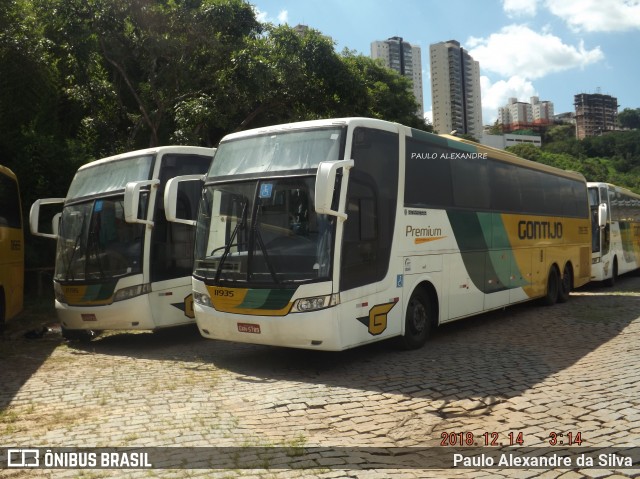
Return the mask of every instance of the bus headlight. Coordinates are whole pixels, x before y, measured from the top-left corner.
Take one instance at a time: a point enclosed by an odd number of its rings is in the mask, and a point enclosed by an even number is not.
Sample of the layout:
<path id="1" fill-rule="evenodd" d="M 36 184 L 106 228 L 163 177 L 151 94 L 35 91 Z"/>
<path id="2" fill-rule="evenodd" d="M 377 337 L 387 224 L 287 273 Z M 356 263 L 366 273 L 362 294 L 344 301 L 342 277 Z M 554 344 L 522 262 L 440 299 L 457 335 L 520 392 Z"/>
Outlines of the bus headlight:
<path id="1" fill-rule="evenodd" d="M 123 288 L 119 290 L 114 294 L 113 301 L 116 302 L 133 298 L 140 295 L 147 294 L 151 292 L 151 288 L 149 283 Z"/>
<path id="2" fill-rule="evenodd" d="M 210 297 L 208 294 L 193 291 L 193 298 L 195 303 L 205 306 L 209 307 L 213 307 Z"/>
<path id="3" fill-rule="evenodd" d="M 339 294 L 335 294 L 305 298 L 301 298 L 295 301 L 291 313 L 313 311 L 323 309 L 334 306 L 340 303 Z"/>

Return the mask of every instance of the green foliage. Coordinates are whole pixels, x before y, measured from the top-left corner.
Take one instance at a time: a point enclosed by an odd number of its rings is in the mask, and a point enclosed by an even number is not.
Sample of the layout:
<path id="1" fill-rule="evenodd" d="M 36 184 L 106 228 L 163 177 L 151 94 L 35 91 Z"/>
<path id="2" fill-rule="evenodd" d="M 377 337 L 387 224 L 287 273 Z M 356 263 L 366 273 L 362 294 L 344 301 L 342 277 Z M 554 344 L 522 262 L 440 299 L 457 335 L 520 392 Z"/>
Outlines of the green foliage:
<path id="1" fill-rule="evenodd" d="M 623 111 L 618 114 L 618 122 L 622 128 L 636 129 L 640 129 L 640 108 L 632 109 L 626 107 Z"/>
<path id="2" fill-rule="evenodd" d="M 550 129 L 546 136 L 550 141 L 540 149 L 530 145 L 518 145 L 507 149 L 524 158 L 568 170 L 578 171 L 584 175 L 588 181 L 600 181 L 613 183 L 640 192 L 640 130 L 627 131 L 610 133 L 606 135 L 578 140 L 569 136 L 570 127 L 563 126 Z"/>
<path id="3" fill-rule="evenodd" d="M 431 127 L 415 115 L 416 105 L 406 79 L 366 57 L 347 51 L 336 54 L 334 42 L 312 28 L 301 36 L 289 27 L 259 23 L 252 5 L 243 0 L 15 0 L 0 3 L 0 161 L 18 173 L 26 212 L 36 198 L 64 196 L 77 167 L 89 161 L 129 150 L 165 144 L 188 144 L 214 146 L 226 133 L 265 125 L 326 117 L 362 116 L 380 118 L 427 130 Z M 28 266 L 52 264 L 52 254 L 46 250 L 47 261 L 29 253 Z M 33 236 L 27 234 L 28 251 L 43 250 Z"/>

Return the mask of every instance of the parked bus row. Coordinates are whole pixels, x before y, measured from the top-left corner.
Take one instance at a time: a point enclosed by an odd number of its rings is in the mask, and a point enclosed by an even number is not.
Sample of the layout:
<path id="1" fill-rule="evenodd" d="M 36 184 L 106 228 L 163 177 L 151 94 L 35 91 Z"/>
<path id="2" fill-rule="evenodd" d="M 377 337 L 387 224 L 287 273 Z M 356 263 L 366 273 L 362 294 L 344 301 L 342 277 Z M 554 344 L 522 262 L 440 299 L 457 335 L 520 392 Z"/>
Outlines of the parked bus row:
<path id="1" fill-rule="evenodd" d="M 89 338 L 104 329 L 154 329 L 196 321 L 201 334 L 208 338 L 311 349 L 340 350 L 397 336 L 406 348 L 421 347 L 432 329 L 440 324 L 537 298 L 549 305 L 567 300 L 570 291 L 592 280 L 614 281 L 617 275 L 637 268 L 640 251 L 640 196 L 611 185 L 586 183 L 584 176 L 522 159 L 508 153 L 447 135 L 436 135 L 381 120 L 350 118 L 280 125 L 228 135 L 214 148 L 165 147 L 119 155 L 82 166 L 76 175 L 65 198 L 39 200 L 31 207 L 31 232 L 58 239 L 54 284 L 57 311 L 67 338 Z M 62 213 L 54 219 L 51 233 L 40 232 L 40 208 L 56 202 L 63 204 Z"/>

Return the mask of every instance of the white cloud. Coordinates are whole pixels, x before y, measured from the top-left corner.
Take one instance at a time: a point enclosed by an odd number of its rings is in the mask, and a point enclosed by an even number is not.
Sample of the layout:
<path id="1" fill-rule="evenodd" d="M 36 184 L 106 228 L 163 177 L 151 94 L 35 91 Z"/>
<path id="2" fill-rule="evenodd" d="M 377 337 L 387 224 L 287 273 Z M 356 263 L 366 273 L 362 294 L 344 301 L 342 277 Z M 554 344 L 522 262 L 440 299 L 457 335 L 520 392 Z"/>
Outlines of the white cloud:
<path id="1" fill-rule="evenodd" d="M 288 10 L 281 10 L 275 19 L 269 16 L 268 12 L 261 11 L 257 7 L 253 6 L 254 10 L 257 20 L 262 23 L 267 23 L 284 24 L 288 23 Z"/>
<path id="2" fill-rule="evenodd" d="M 471 38 L 468 43 L 472 46 L 469 52 L 472 57 L 480 63 L 481 68 L 507 77 L 518 76 L 530 79 L 540 78 L 552 73 L 577 68 L 581 68 L 604 59 L 604 55 L 599 47 L 589 50 L 585 49 L 583 42 L 576 46 L 565 44 L 560 38 L 549 33 L 545 29 L 541 32 L 534 31 L 525 25 L 509 25 L 485 38 Z"/>
<path id="3" fill-rule="evenodd" d="M 640 29 L 640 0 L 546 0 L 545 4 L 551 13 L 563 19 L 574 31 L 597 32 L 603 32 L 624 31 L 636 29 Z"/>
<path id="4" fill-rule="evenodd" d="M 257 20 L 262 23 L 263 23 L 266 21 L 267 13 L 260 10 L 256 7 L 254 5 L 253 10 Z"/>
<path id="5" fill-rule="evenodd" d="M 519 76 L 515 75 L 506 80 L 500 80 L 493 83 L 487 76 L 481 76 L 480 81 L 481 85 L 482 97 L 483 124 L 493 124 L 497 118 L 498 114 L 498 109 L 506 105 L 509 98 L 514 97 L 521 101 L 529 102 L 532 96 L 537 96 L 536 90 L 531 82 Z"/>
<path id="6" fill-rule="evenodd" d="M 511 17 L 526 16 L 535 16 L 537 8 L 537 0 L 503 0 L 503 8 L 507 15 Z"/>
<path id="7" fill-rule="evenodd" d="M 280 24 L 284 24 L 288 23 L 288 11 L 286 10 L 281 10 L 277 17 L 278 21 Z"/>

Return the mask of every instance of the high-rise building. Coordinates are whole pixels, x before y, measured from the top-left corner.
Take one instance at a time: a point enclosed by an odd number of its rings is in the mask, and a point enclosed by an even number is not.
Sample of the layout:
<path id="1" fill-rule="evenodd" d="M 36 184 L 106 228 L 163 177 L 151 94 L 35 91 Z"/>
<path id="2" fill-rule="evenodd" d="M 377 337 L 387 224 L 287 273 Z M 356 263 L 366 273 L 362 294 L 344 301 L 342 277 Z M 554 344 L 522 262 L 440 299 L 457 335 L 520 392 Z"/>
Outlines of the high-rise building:
<path id="1" fill-rule="evenodd" d="M 616 130 L 618 110 L 617 98 L 611 96 L 598 93 L 592 94 L 581 93 L 574 96 L 576 131 L 576 135 L 577 139 L 582 139 L 593 136 L 599 136 L 606 132 Z"/>
<path id="2" fill-rule="evenodd" d="M 450 40 L 430 45 L 431 88 L 432 94 L 433 126 L 438 133 L 449 133 L 455 129 L 458 133 L 467 133 L 479 139 L 483 131 L 479 64 L 461 47 L 459 41 Z"/>
<path id="3" fill-rule="evenodd" d="M 540 101 L 539 98 L 534 96 L 530 103 L 520 102 L 515 98 L 509 98 L 507 105 L 500 108 L 498 114 L 499 118 L 499 122 L 502 126 L 503 131 L 507 132 L 526 129 L 533 129 L 535 130 L 544 125 L 552 124 L 554 120 L 554 106 L 552 102 L 548 101 Z"/>
<path id="4" fill-rule="evenodd" d="M 392 37 L 387 40 L 381 41 L 375 41 L 371 43 L 371 58 L 376 59 L 381 59 L 386 66 L 396 71 L 410 80 L 412 85 L 412 89 L 418 106 L 417 115 L 422 119 L 424 112 L 423 90 L 422 81 L 421 48 L 404 41 L 402 37 Z"/>

